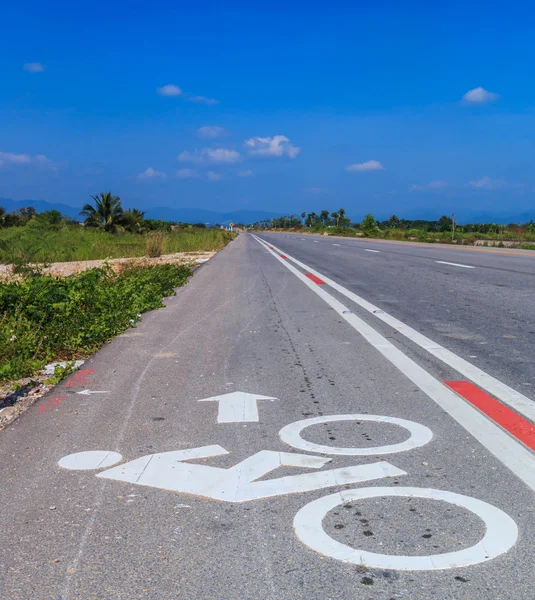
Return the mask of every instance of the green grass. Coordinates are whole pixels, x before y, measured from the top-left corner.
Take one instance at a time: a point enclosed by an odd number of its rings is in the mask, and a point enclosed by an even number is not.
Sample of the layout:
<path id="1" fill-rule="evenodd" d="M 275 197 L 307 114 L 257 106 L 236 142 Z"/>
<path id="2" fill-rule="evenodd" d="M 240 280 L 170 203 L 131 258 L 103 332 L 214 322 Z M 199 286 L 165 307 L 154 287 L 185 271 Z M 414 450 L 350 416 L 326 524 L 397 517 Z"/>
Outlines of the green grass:
<path id="1" fill-rule="evenodd" d="M 24 226 L 0 229 L 0 241 L 6 242 L 0 245 L 0 262 L 12 262 L 14 258 L 24 258 L 32 262 L 56 262 L 144 256 L 146 252 L 146 235 L 127 233 L 113 234 L 80 226 L 68 226 L 58 229 L 46 229 L 29 224 Z M 179 252 L 216 251 L 224 247 L 237 234 L 217 229 L 192 229 L 172 231 L 164 234 L 163 254 Z"/>
<path id="2" fill-rule="evenodd" d="M 62 278 L 46 276 L 31 277 L 23 281 L 0 284 L 0 383 L 32 376 L 46 364 L 58 360 L 72 360 L 88 356 L 109 340 L 137 322 L 141 313 L 162 306 L 162 298 L 174 294 L 174 288 L 183 285 L 191 273 L 189 267 L 172 264 L 144 267 L 128 268 L 116 275 L 109 267 L 88 270 L 78 275 Z"/>

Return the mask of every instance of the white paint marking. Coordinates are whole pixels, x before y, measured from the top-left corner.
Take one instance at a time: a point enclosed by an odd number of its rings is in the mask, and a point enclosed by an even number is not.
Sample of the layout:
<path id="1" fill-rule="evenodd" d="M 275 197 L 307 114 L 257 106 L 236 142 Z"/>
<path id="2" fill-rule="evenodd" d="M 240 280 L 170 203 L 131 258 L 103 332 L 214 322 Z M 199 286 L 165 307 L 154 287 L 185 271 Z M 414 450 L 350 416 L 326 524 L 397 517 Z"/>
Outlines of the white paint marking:
<path id="1" fill-rule="evenodd" d="M 109 393 L 109 391 L 99 391 L 86 389 L 75 393 L 82 395 L 101 394 Z"/>
<path id="2" fill-rule="evenodd" d="M 314 240 L 313 239 L 314 243 L 319 243 L 319 241 L 318 240 Z"/>
<path id="3" fill-rule="evenodd" d="M 490 560 L 506 552 L 517 542 L 518 530 L 516 523 L 504 512 L 492 505 L 470 497 L 441 490 L 409 487 L 403 488 L 378 487 L 348 490 L 320 498 L 304 506 L 294 517 L 294 527 L 297 537 L 307 546 L 321 554 L 348 563 L 362 565 L 370 568 L 383 569 L 428 571 L 470 566 Z M 440 554 L 419 556 L 409 556 L 378 554 L 353 548 L 337 541 L 327 534 L 323 528 L 322 522 L 329 511 L 340 505 L 355 501 L 382 497 L 413 497 L 446 502 L 467 509 L 484 521 L 487 530 L 482 540 L 473 546 L 459 551 Z"/>
<path id="4" fill-rule="evenodd" d="M 69 455 L 61 459 L 58 463 L 60 467 L 72 470 L 88 470 L 111 467 L 122 460 L 122 456 L 118 452 L 104 451 L 86 451 Z"/>
<path id="5" fill-rule="evenodd" d="M 213 401 L 219 403 L 218 416 L 218 423 L 253 422 L 259 422 L 259 416 L 257 402 L 259 400 L 277 400 L 277 398 L 237 391 L 226 394 L 203 399 L 198 402 L 204 402 Z"/>
<path id="6" fill-rule="evenodd" d="M 363 414 L 351 414 L 347 415 L 333 415 L 310 418 L 292 423 L 282 428 L 279 433 L 279 439 L 297 449 L 323 454 L 340 455 L 364 456 L 388 454 L 406 451 L 425 445 L 434 437 L 430 429 L 420 424 L 408 420 L 391 417 Z M 400 443 L 378 447 L 365 447 L 359 448 L 353 447 L 345 448 L 321 445 L 304 440 L 301 436 L 302 430 L 313 425 L 339 421 L 371 421 L 392 424 L 407 429 L 411 434 L 408 440 Z"/>
<path id="7" fill-rule="evenodd" d="M 319 469 L 332 459 L 308 455 L 262 450 L 228 469 L 199 464 L 185 464 L 184 461 L 228 454 L 221 446 L 213 445 L 204 447 L 147 455 L 100 473 L 97 477 L 157 488 L 174 492 L 187 493 L 222 501 L 241 502 L 295 493 L 305 492 L 343 485 L 347 485 L 385 478 L 406 475 L 406 472 L 384 461 L 361 465 L 271 479 L 256 481 L 276 469 L 284 466 L 314 469 Z M 71 457 L 65 457 L 60 463 Z"/>
<path id="8" fill-rule="evenodd" d="M 364 249 L 364 251 L 376 253 L 380 253 L 382 251 L 370 249 Z"/>
<path id="9" fill-rule="evenodd" d="M 319 278 L 335 290 L 377 318 L 391 327 L 426 351 L 454 369 L 532 421 L 535 421 L 535 403 L 524 395 L 491 376 L 479 368 L 435 342 L 386 312 L 317 271 L 287 254 L 288 259 L 303 269 Z"/>
<path id="10" fill-rule="evenodd" d="M 324 286 L 318 286 L 306 277 L 286 260 L 281 259 L 273 250 L 271 254 L 293 273 L 308 287 L 319 296 L 397 368 L 486 448 L 530 488 L 535 491 L 535 455 L 523 445 L 511 437 L 507 433 L 426 371 L 364 321 L 350 312 L 348 308 L 324 290 Z M 324 279 L 322 275 L 313 269 L 307 268 L 308 272 Z M 260 238 L 253 236 L 260 243 L 265 244 Z M 335 283 L 334 288 L 343 288 Z"/>
<path id="11" fill-rule="evenodd" d="M 443 264 L 453 266 L 464 268 L 473 269 L 477 267 L 473 266 L 461 264 L 451 262 L 443 261 L 435 261 L 435 263 L 439 264 Z"/>
<path id="12" fill-rule="evenodd" d="M 338 246 L 338 247 L 342 245 L 340 244 L 335 243 L 331 244 L 334 246 Z"/>

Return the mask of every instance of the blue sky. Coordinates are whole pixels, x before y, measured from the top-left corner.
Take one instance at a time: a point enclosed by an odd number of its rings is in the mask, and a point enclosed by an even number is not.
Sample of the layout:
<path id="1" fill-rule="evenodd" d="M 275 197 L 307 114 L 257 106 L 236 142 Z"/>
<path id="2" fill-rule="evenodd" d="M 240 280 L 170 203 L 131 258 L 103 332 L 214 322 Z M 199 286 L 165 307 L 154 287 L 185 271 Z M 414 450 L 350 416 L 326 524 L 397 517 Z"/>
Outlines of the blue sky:
<path id="1" fill-rule="evenodd" d="M 222 211 L 257 208 L 277 213 L 344 208 L 355 217 L 370 211 L 380 216 L 455 213 L 468 216 L 479 213 L 535 216 L 535 132 L 533 7 L 526 3 L 416 2 L 271 2 L 258 9 L 251 2 L 159 3 L 96 2 L 89 6 L 60 2 L 11 3 L 2 9 L 3 33 L 0 42 L 0 197 L 44 200 L 81 206 L 91 194 L 111 190 L 130 206 L 200 207 Z"/>

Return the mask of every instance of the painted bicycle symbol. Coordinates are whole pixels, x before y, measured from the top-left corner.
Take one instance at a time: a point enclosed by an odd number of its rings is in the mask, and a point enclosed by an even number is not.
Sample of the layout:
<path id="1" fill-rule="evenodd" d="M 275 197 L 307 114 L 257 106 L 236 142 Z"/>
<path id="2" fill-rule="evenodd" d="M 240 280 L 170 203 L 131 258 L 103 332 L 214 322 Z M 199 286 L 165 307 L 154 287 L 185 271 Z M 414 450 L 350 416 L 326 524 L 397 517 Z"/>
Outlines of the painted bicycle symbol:
<path id="1" fill-rule="evenodd" d="M 402 570 L 435 570 L 473 565 L 490 560 L 508 551 L 517 541 L 518 529 L 514 520 L 497 507 L 471 497 L 437 489 L 406 487 L 370 487 L 343 490 L 310 502 L 296 513 L 293 524 L 298 539 L 311 549 L 325 556 L 345 562 L 375 568 Z M 268 479 L 261 478 L 282 466 L 319 470 L 333 459 L 309 454 L 263 450 L 228 468 L 223 468 L 188 462 L 229 454 L 219 444 L 202 447 L 152 454 L 121 464 L 122 456 L 115 451 L 90 451 L 71 454 L 61 459 L 58 464 L 65 469 L 80 470 L 106 469 L 96 477 L 198 496 L 214 500 L 238 503 L 285 495 L 354 484 L 406 475 L 404 471 L 385 461 Z M 350 502 L 381 497 L 404 497 L 428 499 L 452 504 L 470 511 L 484 522 L 486 529 L 484 536 L 477 544 L 459 551 L 425 556 L 409 556 L 378 554 L 350 547 L 329 536 L 323 527 L 323 520 L 331 509 Z M 280 430 L 279 436 L 282 441 L 297 450 L 332 456 L 372 456 L 392 454 L 423 446 L 432 440 L 433 432 L 425 426 L 405 419 L 374 415 L 350 414 L 316 417 L 291 423 Z M 317 444 L 305 440 L 301 435 L 302 430 L 313 425 L 340 421 L 370 421 L 388 424 L 406 429 L 410 435 L 404 442 L 379 447 L 343 448 Z"/>

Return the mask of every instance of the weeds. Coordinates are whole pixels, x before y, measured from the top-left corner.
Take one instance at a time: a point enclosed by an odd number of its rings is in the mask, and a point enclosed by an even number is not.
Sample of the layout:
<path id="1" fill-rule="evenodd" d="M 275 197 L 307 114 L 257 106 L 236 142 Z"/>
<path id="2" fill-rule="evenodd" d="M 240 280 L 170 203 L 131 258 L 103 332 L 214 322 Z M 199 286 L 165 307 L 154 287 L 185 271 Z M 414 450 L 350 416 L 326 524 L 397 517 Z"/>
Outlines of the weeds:
<path id="1" fill-rule="evenodd" d="M 146 256 L 151 258 L 160 257 L 162 254 L 164 249 L 166 236 L 163 232 L 159 231 L 155 231 L 147 234 L 145 247 L 146 251 Z"/>
<path id="2" fill-rule="evenodd" d="M 31 376 L 49 362 L 61 360 L 69 361 L 89 355 L 113 337 L 137 322 L 141 313 L 162 306 L 162 298 L 174 293 L 174 288 L 184 284 L 191 272 L 189 267 L 168 264 L 148 267 L 127 268 L 116 274 L 109 267 L 88 270 L 78 275 L 60 279 L 47 276 L 37 276 L 0 285 L 0 382 Z"/>
<path id="3" fill-rule="evenodd" d="M 45 229 L 29 224 L 23 227 L 0 228 L 0 262 L 12 264 L 19 256 L 27 264 L 129 257 L 144 257 L 147 251 L 146 245 L 149 234 L 120 233 L 112 234 L 92 228 L 86 228 L 79 225 Z M 192 229 L 174 230 L 165 234 L 162 250 L 164 254 L 179 252 L 218 251 L 237 235 L 220 229 Z"/>

